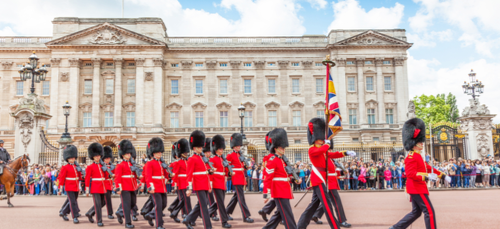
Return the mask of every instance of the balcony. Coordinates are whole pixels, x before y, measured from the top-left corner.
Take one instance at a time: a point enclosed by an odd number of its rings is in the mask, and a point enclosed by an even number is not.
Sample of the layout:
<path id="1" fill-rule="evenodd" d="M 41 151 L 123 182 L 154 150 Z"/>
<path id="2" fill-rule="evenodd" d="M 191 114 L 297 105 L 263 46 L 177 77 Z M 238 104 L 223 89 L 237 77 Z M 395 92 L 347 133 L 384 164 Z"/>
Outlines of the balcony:
<path id="1" fill-rule="evenodd" d="M 171 37 L 167 38 L 167 42 L 170 48 L 195 47 L 222 47 L 226 48 L 235 47 L 325 47 L 328 42 L 328 38 L 325 36 L 308 36 L 294 37 L 290 36 L 288 37 Z"/>

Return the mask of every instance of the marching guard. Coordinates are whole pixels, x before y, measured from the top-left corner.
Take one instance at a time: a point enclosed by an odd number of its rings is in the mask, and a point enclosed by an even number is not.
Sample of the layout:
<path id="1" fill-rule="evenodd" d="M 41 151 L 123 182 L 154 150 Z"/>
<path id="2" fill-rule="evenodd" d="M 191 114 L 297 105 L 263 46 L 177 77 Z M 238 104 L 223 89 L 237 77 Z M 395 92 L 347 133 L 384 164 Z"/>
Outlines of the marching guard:
<path id="1" fill-rule="evenodd" d="M 136 193 L 137 187 L 137 182 L 136 180 L 137 174 L 131 170 L 132 162 L 131 164 L 132 155 L 135 149 L 131 141 L 127 140 L 122 140 L 118 146 L 118 150 L 119 156 L 123 159 L 121 163 L 116 166 L 115 183 L 116 189 L 116 193 L 120 195 L 123 210 L 123 214 L 116 213 L 119 223 L 122 224 L 123 222 L 123 216 L 125 219 L 125 228 L 134 228 L 134 225 L 132 225 L 131 213 L 131 209 L 135 207 L 137 199 Z"/>
<path id="2" fill-rule="evenodd" d="M 188 186 L 187 175 L 187 162 L 189 155 L 190 150 L 189 143 L 186 139 L 182 138 L 177 143 L 177 156 L 179 159 L 175 166 L 174 171 L 174 179 L 176 183 L 177 187 L 177 193 L 180 203 L 181 209 L 176 209 L 175 208 L 171 214 L 171 219 L 173 214 L 176 219 L 180 210 L 183 212 L 182 218 L 185 218 L 192 209 L 191 198 L 185 194 Z"/>
<path id="3" fill-rule="evenodd" d="M 264 185 L 269 189 L 268 191 L 276 204 L 277 210 L 263 229 L 275 229 L 281 221 L 284 221 L 284 225 L 286 229 L 296 229 L 297 227 L 291 207 L 290 203 L 290 199 L 293 199 L 293 193 L 290 184 L 292 174 L 288 174 L 285 168 L 287 165 L 283 159 L 285 148 L 289 146 L 286 130 L 279 128 L 273 130 L 269 135 L 270 151 L 275 153 L 277 155 L 271 157 L 266 165 L 267 175 L 264 181 L 268 185 Z M 268 194 L 263 194 L 265 203 L 270 200 Z M 301 180 L 297 183 L 300 184 Z"/>
<path id="4" fill-rule="evenodd" d="M 392 229 L 403 229 L 409 227 L 414 221 L 420 217 L 422 212 L 424 213 L 424 220 L 427 229 L 436 229 L 437 227 L 435 211 L 429 198 L 429 193 L 426 182 L 430 179 L 435 181 L 437 177 L 441 177 L 445 174 L 435 169 L 423 160 L 424 155 L 420 153 L 423 150 L 426 139 L 425 134 L 425 122 L 418 118 L 413 118 L 405 122 L 402 132 L 403 143 L 405 150 L 409 152 L 405 160 L 405 169 L 407 178 L 406 185 L 406 191 L 410 196 L 410 200 L 412 203 L 412 211 L 397 223 L 389 228 Z M 447 175 L 446 179 L 449 183 L 452 179 Z"/>
<path id="5" fill-rule="evenodd" d="M 106 190 L 105 199 L 104 204 L 103 202 L 102 207 L 106 206 L 107 207 L 108 219 L 114 219 L 113 213 L 112 202 L 111 198 L 113 187 L 113 182 L 111 178 L 114 176 L 114 170 L 111 165 L 113 158 L 113 153 L 111 147 L 107 146 L 106 145 L 103 149 L 104 151 L 104 155 L 102 159 L 104 165 L 101 164 L 101 169 L 103 165 L 107 167 L 103 170 L 104 175 L 106 178 L 105 182 L 104 182 Z M 95 214 L 95 210 L 93 206 L 86 214 L 87 217 L 91 216 L 92 218 Z M 107 172 L 111 170 L 111 173 Z"/>
<path id="6" fill-rule="evenodd" d="M 69 213 L 71 213 L 73 220 L 74 225 L 79 223 L 78 216 L 78 203 L 77 201 L 80 188 L 80 180 L 82 180 L 82 176 L 81 172 L 77 171 L 77 167 L 75 163 L 78 156 L 78 149 L 73 145 L 67 145 L 63 151 L 63 158 L 68 164 L 62 166 L 58 178 L 59 186 L 58 195 L 60 195 L 63 189 L 66 191 L 68 204 L 65 202 L 61 210 L 60 215 L 65 221 L 69 220 L 66 215 Z"/>
<path id="7" fill-rule="evenodd" d="M 214 204 L 215 204 L 214 192 L 213 191 L 213 173 L 209 174 L 212 191 L 208 193 L 208 200 L 209 212 L 210 218 L 214 221 L 219 221 L 219 219 L 217 216 L 217 209 Z M 211 146 L 212 138 L 206 138 L 205 141 L 205 145 L 203 148 L 204 158 L 205 156 L 207 162 L 208 161 L 211 159 Z M 214 164 L 212 162 L 208 162 L 209 163 L 206 163 L 207 168 L 211 168 L 210 163 Z M 211 208 L 210 208 L 213 204 L 214 206 L 215 207 Z"/>
<path id="8" fill-rule="evenodd" d="M 183 208 L 183 202 L 182 202 L 180 197 L 177 183 L 178 183 L 175 174 L 171 174 L 171 180 L 172 192 L 176 192 L 177 194 L 176 198 L 168 208 L 168 211 L 170 211 L 170 218 L 172 218 L 176 223 L 180 223 L 181 221 L 177 218 L 178 212 L 182 210 Z M 176 171 L 177 164 L 179 163 L 179 159 L 177 155 L 178 147 L 178 146 L 177 142 L 176 142 L 172 144 L 172 157 L 174 161 L 170 163 L 169 167 L 171 167 L 171 171 Z"/>
<path id="9" fill-rule="evenodd" d="M 262 219 L 266 222 L 268 222 L 267 215 L 270 215 L 274 209 L 275 209 L 276 205 L 275 201 L 268 201 L 262 209 L 258 211 L 258 214 L 261 215 Z M 269 146 L 270 148 L 269 140 L 269 136 L 270 132 L 268 132 L 265 137 L 265 146 L 267 151 L 269 151 L 269 154 L 264 157 L 263 160 L 263 167 L 266 168 L 267 164 L 267 163 L 271 157 L 275 156 L 275 154 L 270 151 Z M 265 182 L 263 182 L 263 194 L 267 194 L 268 189 Z M 265 168 L 263 171 L 263 179 L 264 181 L 267 175 L 267 171 Z"/>
<path id="10" fill-rule="evenodd" d="M 156 229 L 164 229 L 163 226 L 164 223 L 163 218 L 163 208 L 167 205 L 166 186 L 166 181 L 168 174 L 167 170 L 162 167 L 162 163 L 161 159 L 164 151 L 164 144 L 161 138 L 155 137 L 150 140 L 148 144 L 149 152 L 152 156 L 153 160 L 149 162 L 144 170 L 147 173 L 144 175 L 146 183 L 150 184 L 149 188 L 149 192 L 152 196 L 155 206 L 155 213 Z M 146 214 L 148 221 L 152 220 Z"/>
<path id="11" fill-rule="evenodd" d="M 105 174 L 102 170 L 100 160 L 103 155 L 103 148 L 101 144 L 97 143 L 91 143 L 88 148 L 88 155 L 91 160 L 93 160 L 93 163 L 87 166 L 86 171 L 85 183 L 86 191 L 86 195 L 92 194 L 93 202 L 97 221 L 97 225 L 100 227 L 105 226 L 102 222 L 102 205 L 105 201 L 106 188 L 105 183 L 106 178 Z M 89 210 L 86 215 L 91 223 L 94 223 L 93 217 Z"/>
<path id="12" fill-rule="evenodd" d="M 246 168 L 244 162 L 240 160 L 240 150 L 243 143 L 243 136 L 239 133 L 234 133 L 231 137 L 230 142 L 230 146 L 234 151 L 227 156 L 228 161 L 233 167 L 234 175 L 232 175 L 232 183 L 236 190 L 235 194 L 234 194 L 226 208 L 226 212 L 230 215 L 233 213 L 237 203 L 239 203 L 242 212 L 243 218 L 243 222 L 249 223 L 253 223 L 255 221 L 249 217 L 251 216 L 245 200 L 244 193 L 244 186 L 246 185 L 245 172 Z M 233 218 L 229 216 L 229 221 Z"/>
<path id="13" fill-rule="evenodd" d="M 212 203 L 209 210 L 209 215 L 216 211 L 219 211 L 221 223 L 223 228 L 231 228 L 231 226 L 228 222 L 228 215 L 225 208 L 224 203 L 226 187 L 227 187 L 226 183 L 227 175 L 229 172 L 228 168 L 224 166 L 224 164 L 229 165 L 223 155 L 225 147 L 226 148 L 224 136 L 220 135 L 215 135 L 212 139 L 210 146 L 212 152 L 215 156 L 210 159 L 210 163 L 211 161 L 215 170 L 212 176 L 212 185 L 213 189 L 212 192 L 215 196 L 216 202 Z"/>
<path id="14" fill-rule="evenodd" d="M 205 145 L 205 135 L 202 131 L 196 130 L 190 134 L 190 147 L 194 153 L 188 160 L 187 173 L 187 180 L 189 185 L 186 193 L 189 197 L 194 190 L 198 199 L 198 202 L 183 221 L 188 229 L 194 229 L 191 225 L 201 214 L 203 225 L 205 229 L 211 229 L 212 227 L 209 214 L 208 213 L 208 194 L 212 188 L 209 173 L 209 169 L 203 160 L 203 148 Z"/>
<path id="15" fill-rule="evenodd" d="M 308 142 L 311 146 L 308 153 L 311 164 L 312 162 L 311 185 L 313 189 L 313 194 L 311 202 L 302 214 L 297 225 L 299 229 L 305 229 L 311 220 L 320 203 L 322 203 L 324 210 L 327 214 L 326 215 L 327 220 L 331 228 L 338 229 L 340 224 L 333 214 L 332 207 L 331 198 L 327 198 L 325 179 L 327 178 L 326 163 L 326 157 L 331 158 L 339 158 L 347 155 L 352 156 L 356 156 L 355 152 L 350 151 L 348 152 L 328 152 L 331 147 L 325 137 L 326 127 L 325 120 L 321 118 L 312 118 L 308 124 L 308 128 L 307 132 Z M 329 159 L 329 167 L 331 167 L 330 163 Z M 330 173 L 330 168 L 328 173 Z"/>
<path id="16" fill-rule="evenodd" d="M 140 214 L 143 215 L 144 219 L 146 219 L 146 215 L 150 213 L 150 212 L 154 210 L 154 204 L 152 199 L 152 195 L 149 195 L 148 199 L 147 200 L 144 204 L 140 211 Z M 146 158 L 147 156 L 146 162 L 143 167 L 143 174 L 147 174 L 145 170 L 147 166 L 146 166 L 151 160 L 151 158 L 148 147 L 147 149 L 146 147 Z M 141 187 L 140 189 L 142 193 L 144 190 L 144 188 L 148 189 L 148 185 L 145 180 L 144 176 L 142 176 L 141 181 Z M 150 225 L 153 226 L 155 225 Z"/>

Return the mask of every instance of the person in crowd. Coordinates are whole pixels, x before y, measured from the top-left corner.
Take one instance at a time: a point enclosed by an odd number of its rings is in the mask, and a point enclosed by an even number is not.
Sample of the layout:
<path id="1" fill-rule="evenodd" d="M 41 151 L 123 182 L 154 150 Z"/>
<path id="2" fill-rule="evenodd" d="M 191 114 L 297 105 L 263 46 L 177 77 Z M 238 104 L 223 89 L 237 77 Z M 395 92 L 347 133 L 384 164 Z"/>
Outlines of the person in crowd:
<path id="1" fill-rule="evenodd" d="M 392 175 L 391 170 L 390 172 L 389 167 L 386 167 L 384 172 L 385 186 L 386 188 L 390 190 L 392 189 L 391 185 Z"/>
<path id="2" fill-rule="evenodd" d="M 469 188 L 471 187 L 469 181 L 470 183 L 470 177 L 472 172 L 472 168 L 471 170 L 470 165 L 466 164 L 464 170 L 463 168 L 462 173 L 464 181 L 464 188 Z"/>
<path id="3" fill-rule="evenodd" d="M 485 188 L 489 188 L 490 187 L 489 183 L 490 175 L 490 167 L 487 162 L 487 161 L 484 160 L 482 163 L 482 175 L 483 173 L 482 181 L 483 185 Z"/>

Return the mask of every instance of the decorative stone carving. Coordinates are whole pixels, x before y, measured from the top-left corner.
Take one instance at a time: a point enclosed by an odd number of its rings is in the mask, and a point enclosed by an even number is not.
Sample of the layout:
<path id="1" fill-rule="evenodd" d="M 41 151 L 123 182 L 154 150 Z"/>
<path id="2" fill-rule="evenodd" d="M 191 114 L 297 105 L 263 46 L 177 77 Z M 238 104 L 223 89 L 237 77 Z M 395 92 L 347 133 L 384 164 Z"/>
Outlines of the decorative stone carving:
<path id="1" fill-rule="evenodd" d="M 230 109 L 232 105 L 226 102 L 222 102 L 216 105 L 217 109 L 222 110 L 228 110 Z"/>
<path id="2" fill-rule="evenodd" d="M 207 60 L 206 63 L 206 65 L 208 69 L 214 69 L 217 63 L 217 61 L 213 60 Z"/>
<path id="3" fill-rule="evenodd" d="M 307 60 L 305 61 L 301 61 L 301 62 L 305 69 L 306 68 L 310 68 L 312 66 L 313 62 L 314 61 Z"/>
<path id="4" fill-rule="evenodd" d="M 104 98 L 106 103 L 111 103 L 109 104 L 113 103 L 114 99 L 113 100 L 113 95 L 105 95 Z"/>
<path id="5" fill-rule="evenodd" d="M 394 65 L 397 66 L 402 66 L 404 65 L 404 61 L 408 58 L 401 56 L 399 57 L 395 57 L 394 60 Z"/>
<path id="6" fill-rule="evenodd" d="M 362 67 L 364 66 L 365 58 L 363 57 L 356 57 L 356 63 L 357 67 Z"/>
<path id="7" fill-rule="evenodd" d="M 29 143 L 31 142 L 32 130 L 34 126 L 34 121 L 32 116 L 31 113 L 25 112 L 24 112 L 20 118 L 19 121 L 19 125 L 18 125 L 21 137 L 21 142 L 22 142 L 26 153 Z"/>
<path id="8" fill-rule="evenodd" d="M 487 134 L 483 133 L 479 133 L 476 137 L 477 145 L 477 151 L 482 157 L 486 157 L 490 152 L 489 141 L 493 141 L 492 140 Z"/>
<path id="9" fill-rule="evenodd" d="M 295 101 L 289 104 L 290 109 L 291 108 L 294 109 L 298 108 L 302 108 L 304 107 L 304 103 L 303 103 L 299 101 Z"/>
<path id="10" fill-rule="evenodd" d="M 13 64 L 13 62 L 7 62 L 9 61 L 5 62 L 2 62 L 3 69 L 6 70 L 11 68 Z"/>
<path id="11" fill-rule="evenodd" d="M 337 67 L 345 67 L 346 65 L 346 58 L 339 58 L 335 59 L 335 61 L 337 65 Z"/>
<path id="12" fill-rule="evenodd" d="M 241 61 L 229 61 L 230 64 L 233 69 L 235 69 L 239 68 L 240 64 L 241 66 Z"/>
<path id="13" fill-rule="evenodd" d="M 153 72 L 145 72 L 145 81 L 153 81 Z"/>
<path id="14" fill-rule="evenodd" d="M 246 109 L 254 109 L 256 106 L 256 104 L 252 102 L 248 101 L 242 104 Z"/>
<path id="15" fill-rule="evenodd" d="M 318 108 L 316 109 L 320 108 L 324 108 L 325 104 L 325 101 L 320 101 L 322 100 L 318 101 L 312 105 L 314 106 L 312 107 Z"/>
<path id="16" fill-rule="evenodd" d="M 397 107 L 397 103 L 392 103 L 388 102 L 390 103 L 385 103 L 385 108 L 392 109 L 396 108 Z"/>
<path id="17" fill-rule="evenodd" d="M 145 62 L 145 59 L 143 58 L 135 58 L 135 63 L 137 67 L 143 67 Z"/>
<path id="18" fill-rule="evenodd" d="M 260 69 L 264 67 L 266 62 L 267 61 L 253 61 L 253 62 L 255 66 L 255 67 Z"/>
<path id="19" fill-rule="evenodd" d="M 470 105 L 467 107 L 465 107 L 462 113 L 462 116 L 479 115 L 489 115 L 490 113 L 489 109 L 488 108 L 485 104 L 480 105 L 479 99 L 470 99 L 469 101 Z"/>
<path id="20" fill-rule="evenodd" d="M 103 29 L 105 30 L 96 31 L 96 34 L 91 37 L 88 41 L 91 44 L 124 44 L 127 40 L 122 36 L 120 32 L 107 29 Z"/>
<path id="21" fill-rule="evenodd" d="M 135 103 L 130 102 L 122 105 L 123 109 L 127 112 L 134 112 L 136 107 Z"/>
<path id="22" fill-rule="evenodd" d="M 378 102 L 372 99 L 368 101 L 367 101 L 365 105 L 366 105 L 366 108 L 374 109 L 377 108 Z"/>
<path id="23" fill-rule="evenodd" d="M 390 36 L 371 30 L 359 34 L 340 41 L 334 44 L 336 46 L 347 46 L 345 45 L 354 46 L 375 46 L 394 45 L 406 47 L 410 47 L 412 45 L 403 40 Z"/>
<path id="24" fill-rule="evenodd" d="M 61 60 L 61 58 L 52 58 L 50 59 L 51 65 L 51 67 L 59 67 Z"/>
<path id="25" fill-rule="evenodd" d="M 182 105 L 176 102 L 173 102 L 166 106 L 167 109 L 172 110 L 180 110 L 182 107 Z"/>
<path id="26" fill-rule="evenodd" d="M 100 58 L 91 58 L 92 64 L 93 67 L 95 68 L 99 68 L 101 67 L 102 59 Z"/>
<path id="27" fill-rule="evenodd" d="M 81 63 L 81 60 L 78 58 L 70 58 L 69 61 L 70 67 L 80 67 Z"/>
<path id="28" fill-rule="evenodd" d="M 123 58 L 114 58 L 113 60 L 115 65 L 116 66 L 114 67 L 118 69 L 122 67 L 124 59 L 123 61 Z"/>
<path id="29" fill-rule="evenodd" d="M 192 66 L 193 61 L 188 61 L 184 60 L 180 62 L 182 63 L 181 64 L 182 68 L 187 69 L 191 68 Z"/>
<path id="30" fill-rule="evenodd" d="M 410 100 L 408 106 L 407 118 L 410 119 L 414 118 L 416 117 L 415 110 L 415 105 L 413 100 Z"/>
<path id="31" fill-rule="evenodd" d="M 105 78 L 114 78 L 115 74 L 115 72 L 111 70 L 107 70 L 103 72 L 102 71 L 101 76 L 103 76 Z"/>
<path id="32" fill-rule="evenodd" d="M 153 58 L 153 60 L 154 66 L 159 67 L 163 67 L 164 63 L 163 59 L 161 58 Z"/>
<path id="33" fill-rule="evenodd" d="M 81 104 L 79 107 L 82 112 L 92 112 L 92 104 L 90 103 L 83 103 L 85 104 Z"/>
<path id="34" fill-rule="evenodd" d="M 278 109 L 280 106 L 280 104 L 274 101 L 273 101 L 266 103 L 265 106 L 267 109 Z"/>
<path id="35" fill-rule="evenodd" d="M 108 104 L 104 104 L 99 107 L 101 108 L 103 112 L 113 112 L 114 110 L 114 105 L 112 104 L 106 103 Z"/>
<path id="36" fill-rule="evenodd" d="M 351 109 L 355 109 L 358 108 L 358 104 L 356 103 L 347 103 L 347 108 Z"/>
<path id="37" fill-rule="evenodd" d="M 384 58 L 375 58 L 375 63 L 376 67 L 381 67 L 383 64 Z"/>
<path id="38" fill-rule="evenodd" d="M 198 102 L 196 103 L 192 105 L 191 105 L 193 109 L 204 109 L 208 106 L 207 105 L 201 102 Z"/>
<path id="39" fill-rule="evenodd" d="M 16 110 L 19 110 L 24 108 L 28 108 L 34 110 L 34 112 L 39 113 L 47 113 L 45 106 L 45 102 L 43 99 L 39 99 L 37 95 L 35 94 L 28 94 L 27 97 L 20 98 L 19 103 L 19 105 Z"/>
<path id="40" fill-rule="evenodd" d="M 367 45 L 380 44 L 385 43 L 380 40 L 373 37 L 366 37 L 368 38 L 364 38 L 357 41 L 356 43 L 362 45 Z"/>
<path id="41" fill-rule="evenodd" d="M 289 61 L 283 60 L 279 60 L 278 62 L 277 60 L 278 66 L 279 64 L 280 69 L 286 69 L 288 67 Z"/>
<path id="42" fill-rule="evenodd" d="M 60 81 L 63 82 L 68 82 L 69 80 L 69 72 L 61 72 L 60 75 Z"/>

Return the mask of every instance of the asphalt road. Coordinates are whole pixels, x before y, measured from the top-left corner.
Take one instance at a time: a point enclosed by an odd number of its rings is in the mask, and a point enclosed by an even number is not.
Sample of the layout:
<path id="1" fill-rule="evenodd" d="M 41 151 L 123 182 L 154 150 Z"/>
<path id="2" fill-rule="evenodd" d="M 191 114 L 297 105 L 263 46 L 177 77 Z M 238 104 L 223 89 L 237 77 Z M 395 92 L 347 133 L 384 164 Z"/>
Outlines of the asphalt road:
<path id="1" fill-rule="evenodd" d="M 430 197 L 436 212 L 438 228 L 500 228 L 499 210 L 500 202 L 500 189 L 492 189 L 490 190 L 456 191 L 432 191 Z M 344 205 L 348 222 L 352 224 L 352 228 L 388 228 L 395 223 L 411 210 L 411 204 L 403 192 L 342 192 L 340 195 Z M 0 216 L 1 228 L 9 229 L 32 228 L 42 229 L 49 228 L 82 228 L 97 227 L 96 224 L 91 224 L 86 217 L 80 217 L 80 224 L 74 225 L 71 220 L 66 222 L 57 215 L 65 197 L 44 197 L 16 196 L 11 200 L 15 208 L 8 208 L 5 200 L 0 201 Z M 255 223 L 249 224 L 242 222 L 241 213 L 238 205 L 233 216 L 234 221 L 228 221 L 235 228 L 261 228 L 266 224 L 256 212 L 263 206 L 262 194 L 246 194 L 246 200 Z M 293 210 L 297 221 L 311 199 L 311 193 Z M 79 202 L 82 216 L 92 206 L 92 198 L 79 197 Z M 182 224 L 174 223 L 169 217 L 165 217 L 165 228 L 182 229 L 186 227 Z M 106 228 L 125 228 L 121 225 L 115 220 L 110 220 L 104 217 L 103 222 Z M 412 229 L 426 228 L 422 216 L 412 224 Z M 140 216 L 138 222 L 133 222 L 136 228 L 152 228 Z M 308 228 L 326 229 L 330 227 L 326 224 L 318 225 L 311 223 Z M 139 209 L 146 200 L 146 196 L 139 196 L 138 201 Z M 295 193 L 295 199 L 291 201 L 293 207 L 303 193 Z M 119 204 L 120 198 L 113 198 L 113 206 L 116 210 Z M 213 228 L 221 228 L 220 222 L 212 222 Z M 201 220 L 198 219 L 196 228 L 203 228 Z M 173 200 L 174 196 L 168 196 L 169 205 Z M 226 195 L 226 204 L 232 196 Z M 196 198 L 192 197 L 193 207 L 196 202 Z M 284 228 L 281 224 L 278 228 Z"/>

